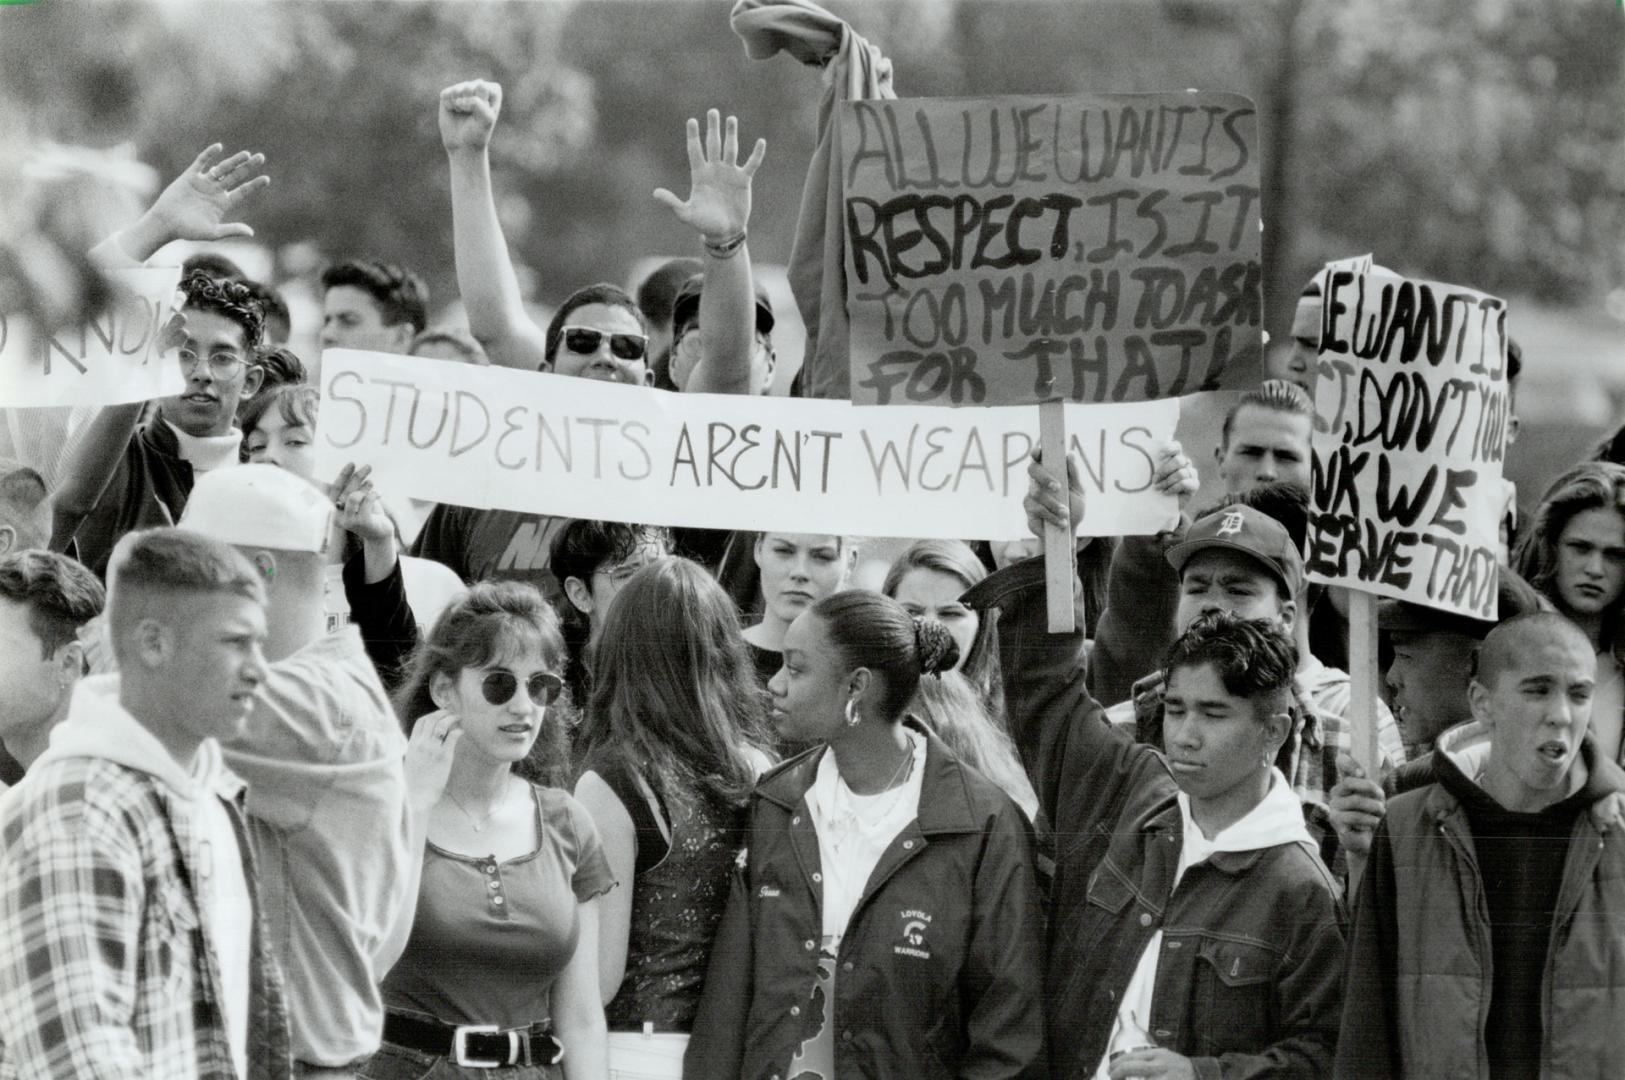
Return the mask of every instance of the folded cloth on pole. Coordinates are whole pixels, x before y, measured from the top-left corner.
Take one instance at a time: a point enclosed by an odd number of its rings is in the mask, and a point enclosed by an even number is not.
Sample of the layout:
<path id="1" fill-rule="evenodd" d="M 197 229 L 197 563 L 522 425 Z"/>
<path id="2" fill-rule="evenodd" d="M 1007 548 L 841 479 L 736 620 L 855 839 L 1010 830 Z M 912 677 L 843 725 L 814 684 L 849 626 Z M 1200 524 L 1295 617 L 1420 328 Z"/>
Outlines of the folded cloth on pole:
<path id="1" fill-rule="evenodd" d="M 814 398 L 849 398 L 849 333 L 846 309 L 845 256 L 842 211 L 844 196 L 836 105 L 847 100 L 895 99 L 891 62 L 844 21 L 809 0 L 737 0 L 730 22 L 752 59 L 765 60 L 782 51 L 804 64 L 823 68 L 825 88 L 817 116 L 818 140 L 808 168 L 787 275 L 807 330 L 807 344 L 793 393 Z"/>

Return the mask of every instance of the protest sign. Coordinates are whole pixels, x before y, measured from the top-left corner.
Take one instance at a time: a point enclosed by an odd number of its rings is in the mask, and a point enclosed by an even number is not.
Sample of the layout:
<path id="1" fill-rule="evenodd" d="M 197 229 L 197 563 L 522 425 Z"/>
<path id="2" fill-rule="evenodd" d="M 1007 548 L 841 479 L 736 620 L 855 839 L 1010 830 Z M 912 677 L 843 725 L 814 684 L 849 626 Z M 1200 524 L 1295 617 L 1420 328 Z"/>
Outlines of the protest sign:
<path id="1" fill-rule="evenodd" d="M 106 272 L 115 287 L 115 296 L 100 316 L 76 328 L 49 335 L 38 334 L 24 319 L 0 311 L 0 407 L 31 407 L 120 404 L 180 394 L 185 384 L 178 362 L 161 363 L 160 334 L 173 309 L 180 267 L 120 269 Z"/>
<path id="2" fill-rule="evenodd" d="M 1312 469 L 1312 495 L 1305 558 L 1309 579 L 1483 619 L 1496 617 L 1496 573 L 1500 514 L 1504 501 L 1502 470 L 1509 410 L 1506 364 L 1505 302 L 1472 289 L 1405 278 L 1377 268 L 1362 274 L 1356 266 L 1335 263 L 1323 275 L 1323 311 Z"/>
<path id="3" fill-rule="evenodd" d="M 1038 431 L 1035 407 L 947 410 L 925 407 L 866 410 L 841 401 L 671 393 L 582 379 L 349 350 L 327 350 L 322 357 L 323 397 L 318 427 L 318 475 L 331 479 L 345 463 L 370 464 L 380 489 L 399 496 L 556 515 L 676 526 L 935 538 L 1013 540 L 1028 536 L 1022 504 L 1027 487 L 1026 464 Z M 1145 534 L 1165 527 L 1176 511 L 1175 500 L 1152 490 L 1154 455 L 1173 436 L 1179 403 L 1161 401 L 1110 407 L 1068 406 L 1069 449 L 1079 457 L 1090 509 L 1084 530 L 1098 535 Z"/>
<path id="4" fill-rule="evenodd" d="M 852 400 L 864 404 L 1004 405 L 1062 399 L 1074 402 L 1128 402 L 1257 385 L 1261 369 L 1262 284 L 1256 114 L 1251 101 L 1233 93 L 1182 93 L 855 101 L 842 105 L 841 130 Z"/>

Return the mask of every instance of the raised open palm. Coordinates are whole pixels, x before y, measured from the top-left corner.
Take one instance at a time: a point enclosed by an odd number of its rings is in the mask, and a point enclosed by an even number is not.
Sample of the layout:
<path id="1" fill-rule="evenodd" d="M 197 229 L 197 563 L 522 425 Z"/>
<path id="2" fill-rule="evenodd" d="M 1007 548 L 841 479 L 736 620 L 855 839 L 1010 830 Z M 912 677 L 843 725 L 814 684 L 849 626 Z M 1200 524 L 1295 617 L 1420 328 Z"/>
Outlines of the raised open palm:
<path id="1" fill-rule="evenodd" d="M 222 160 L 223 146 L 217 142 L 204 150 L 185 171 L 166 187 L 152 207 L 151 213 L 165 225 L 166 232 L 171 238 L 198 241 L 214 241 L 232 237 L 252 237 L 253 229 L 245 223 L 231 221 L 245 200 L 270 185 L 270 176 L 258 173 L 265 160 L 263 154 L 240 151 Z"/>
<path id="2" fill-rule="evenodd" d="M 655 191 L 654 197 L 671 208 L 677 217 L 707 238 L 721 241 L 737 235 L 745 229 L 750 214 L 752 179 L 766 153 L 766 140 L 758 139 L 750 156 L 743 165 L 738 164 L 737 119 L 731 115 L 727 118 L 725 136 L 719 112 L 714 109 L 708 112 L 706 138 L 702 151 L 698 122 L 691 118 L 687 123 L 687 147 L 691 173 L 691 192 L 686 202 L 664 187 Z"/>

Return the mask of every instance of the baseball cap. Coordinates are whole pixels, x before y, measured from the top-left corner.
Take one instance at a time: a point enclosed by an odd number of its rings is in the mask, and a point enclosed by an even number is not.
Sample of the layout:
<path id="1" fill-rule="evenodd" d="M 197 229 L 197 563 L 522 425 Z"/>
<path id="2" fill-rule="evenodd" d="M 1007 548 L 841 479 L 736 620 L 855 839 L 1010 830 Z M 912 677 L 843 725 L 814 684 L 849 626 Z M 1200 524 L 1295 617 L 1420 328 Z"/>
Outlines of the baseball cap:
<path id="1" fill-rule="evenodd" d="M 293 473 L 271 464 L 246 464 L 209 471 L 197 478 L 178 526 L 232 545 L 296 552 L 325 553 L 330 540 L 333 505 L 316 486 Z"/>
<path id="2" fill-rule="evenodd" d="M 689 278 L 680 288 L 673 303 L 672 329 L 676 331 L 697 316 L 704 279 L 703 274 L 696 274 Z M 756 330 L 761 333 L 770 333 L 776 323 L 771 302 L 765 289 L 758 283 L 754 283 L 756 307 Z"/>
<path id="3" fill-rule="evenodd" d="M 1285 526 L 1274 518 L 1249 506 L 1239 504 L 1222 508 L 1200 518 L 1189 527 L 1183 540 L 1168 550 L 1166 559 L 1181 574 L 1186 564 L 1201 551 L 1217 548 L 1237 551 L 1253 558 L 1283 585 L 1288 597 L 1297 597 L 1305 581 L 1302 559 Z"/>
<path id="4" fill-rule="evenodd" d="M 1481 640 L 1500 622 L 1523 614 L 1553 610 L 1551 604 L 1532 586 L 1513 570 L 1500 565 L 1497 569 L 1497 618 L 1490 620 L 1475 619 L 1469 616 L 1397 599 L 1385 599 L 1378 603 L 1378 625 L 1381 630 L 1389 633 L 1418 634 L 1437 632 L 1451 632 Z"/>

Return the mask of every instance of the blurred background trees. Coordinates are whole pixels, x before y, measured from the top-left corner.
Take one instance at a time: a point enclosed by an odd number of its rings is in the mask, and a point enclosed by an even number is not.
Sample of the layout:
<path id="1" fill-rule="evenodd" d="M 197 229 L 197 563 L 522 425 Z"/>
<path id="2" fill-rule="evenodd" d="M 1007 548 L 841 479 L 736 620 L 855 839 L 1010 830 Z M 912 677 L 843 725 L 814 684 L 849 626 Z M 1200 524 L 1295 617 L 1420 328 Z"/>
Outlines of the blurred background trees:
<path id="1" fill-rule="evenodd" d="M 590 280 L 623 281 L 640 256 L 689 253 L 694 241 L 649 194 L 658 185 L 686 191 L 682 122 L 712 106 L 739 114 L 742 139 L 768 138 L 768 159 L 757 180 L 751 249 L 760 262 L 787 260 L 821 86 L 817 73 L 783 57 L 751 63 L 728 27 L 729 0 L 598 0 L 594 2 L 406 2 L 48 0 L 0 10 L 0 141 L 28 137 L 102 146 L 124 144 L 167 179 L 212 140 L 265 152 L 274 183 L 250 217 L 280 279 L 306 275 L 324 259 L 365 252 L 416 267 L 429 282 L 437 307 L 455 296 L 446 169 L 434 122 L 438 89 L 466 77 L 501 80 L 506 96 L 494 153 L 500 212 L 526 287 L 545 305 Z M 1553 368 L 1614 369 L 1625 389 L 1625 90 L 1625 12 L 1612 0 L 1087 0 L 832 0 L 828 5 L 892 57 L 902 96 L 1214 89 L 1242 91 L 1258 101 L 1263 138 L 1266 310 L 1272 335 L 1284 335 L 1299 286 L 1324 259 L 1367 251 L 1397 270 L 1475 286 L 1514 299 L 1514 330 L 1536 359 L 1551 351 Z"/>

